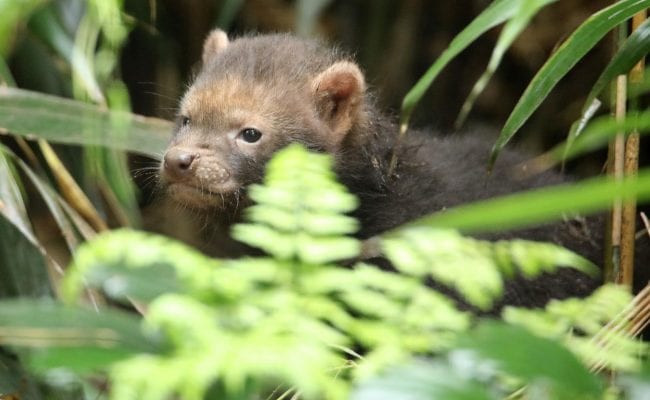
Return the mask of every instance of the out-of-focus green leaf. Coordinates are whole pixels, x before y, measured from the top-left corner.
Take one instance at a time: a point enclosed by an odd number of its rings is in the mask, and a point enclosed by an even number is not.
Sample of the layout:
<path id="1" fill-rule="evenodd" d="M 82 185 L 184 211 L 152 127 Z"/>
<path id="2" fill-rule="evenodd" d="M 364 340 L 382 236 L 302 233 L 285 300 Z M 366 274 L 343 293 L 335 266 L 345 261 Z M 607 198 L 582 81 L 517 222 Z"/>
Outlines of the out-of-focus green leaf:
<path id="1" fill-rule="evenodd" d="M 497 0 L 492 3 L 461 32 L 456 36 L 449 46 L 431 66 L 404 98 L 401 106 L 400 127 L 400 132 L 405 132 L 412 114 L 413 110 L 443 68 L 457 55 L 467 47 L 481 35 L 490 29 L 500 24 L 515 15 L 523 0 Z"/>
<path id="2" fill-rule="evenodd" d="M 650 19 L 642 24 L 627 38 L 618 51 L 611 60 L 596 82 L 592 87 L 583 107 L 580 120 L 573 124 L 567 142 L 569 146 L 586 126 L 586 122 L 589 121 L 593 103 L 610 82 L 617 76 L 623 74 L 627 74 L 637 62 L 646 56 L 650 51 Z"/>
<path id="3" fill-rule="evenodd" d="M 4 58 L 0 56 L 0 85 L 13 86 L 11 87 L 15 86 L 15 82 L 12 75 L 10 70 L 6 63 Z"/>
<path id="4" fill-rule="evenodd" d="M 222 4 L 217 20 L 216 25 L 222 29 L 226 31 L 230 29 L 232 25 L 235 18 L 241 9 L 244 4 L 244 0 L 224 0 Z"/>
<path id="5" fill-rule="evenodd" d="M 146 336 L 141 332 L 141 321 L 138 316 L 125 312 L 110 310 L 96 311 L 65 306 L 51 301 L 12 300 L 0 302 L 0 344 L 18 347 L 42 348 L 51 353 L 41 353 L 43 357 L 32 360 L 44 363 L 34 366 L 38 368 L 65 367 L 86 371 L 105 368 L 108 361 L 117 361 L 135 353 L 154 353 L 161 350 L 155 338 Z M 65 356 L 63 351 L 77 348 L 77 357 Z M 82 349 L 94 349 L 91 351 L 82 351 Z"/>
<path id="6" fill-rule="evenodd" d="M 613 200 L 631 198 L 635 196 L 641 201 L 650 199 L 650 169 L 642 169 L 637 177 L 619 181 L 615 181 L 607 177 L 590 179 L 577 183 L 543 188 L 496 198 L 460 206 L 425 216 L 404 226 L 426 226 L 457 229 L 464 232 L 493 232 L 510 230 L 521 227 L 558 220 L 568 213 L 590 213 L 609 208 Z"/>
<path id="7" fill-rule="evenodd" d="M 352 394 L 351 399 L 356 400 L 392 400 L 397 399 L 420 400 L 440 399 L 451 400 L 485 400 L 498 398 L 495 394 L 490 392 L 486 386 L 472 380 L 467 376 L 440 362 L 431 362 L 417 361 L 403 367 L 394 368 L 375 378 L 362 383 Z"/>
<path id="8" fill-rule="evenodd" d="M 0 156 L 6 156 L 11 158 L 25 174 L 30 180 L 41 196 L 60 229 L 63 236 L 68 246 L 69 250 L 74 250 L 78 243 L 78 239 L 71 225 L 69 220 L 60 203 L 64 201 L 60 196 L 37 175 L 32 170 L 28 165 L 19 158 L 9 149 L 0 144 Z M 0 196 L 4 200 L 5 196 Z M 36 243 L 35 238 L 32 242 Z"/>
<path id="9" fill-rule="evenodd" d="M 524 29 L 528 26 L 531 19 L 545 6 L 558 0 L 535 0 L 529 1 L 521 2 L 516 12 L 506 24 L 501 32 L 486 70 L 477 81 L 468 97 L 464 103 L 455 124 L 458 129 L 464 122 L 472 107 L 476 99 L 483 91 L 492 76 L 501 62 L 503 56 L 512 43 Z"/>
<path id="10" fill-rule="evenodd" d="M 0 56 L 4 57 L 8 55 L 14 37 L 15 31 L 19 24 L 25 21 L 28 16 L 40 5 L 46 2 L 46 0 L 23 0 L 19 1 L 11 0 L 0 0 L 0 14 L 3 18 L 0 18 Z"/>
<path id="11" fill-rule="evenodd" d="M 29 240 L 27 236 L 1 214 L 0 216 L 0 298 L 23 296 L 36 297 L 49 296 L 53 293 L 50 284 L 47 265 L 42 250 L 38 248 L 37 242 Z"/>
<path id="12" fill-rule="evenodd" d="M 469 356 L 474 362 L 492 366 L 501 371 L 511 375 L 525 380 L 528 386 L 537 385 L 551 389 L 551 398 L 558 399 L 597 398 L 602 392 L 602 386 L 597 376 L 593 375 L 565 348 L 553 341 L 535 336 L 520 328 L 496 322 L 486 321 L 477 328 L 461 338 L 454 352 L 462 356 L 466 356 L 465 352 L 470 351 Z"/>
<path id="13" fill-rule="evenodd" d="M 570 37 L 566 40 L 537 73 L 524 92 L 505 124 L 492 150 L 490 158 L 490 165 L 494 163 L 500 151 L 528 119 L 559 81 L 599 40 L 615 27 L 640 11 L 650 7 L 650 0 L 622 0 L 594 14 L 578 27 Z"/>
<path id="14" fill-rule="evenodd" d="M 41 138 L 52 142 L 81 145 L 97 145 L 144 154 L 154 158 L 159 159 L 167 144 L 172 127 L 171 123 L 155 118 L 147 118 L 124 112 L 111 112 L 92 105 L 48 95 L 16 89 L 0 87 L 0 134 L 3 131 L 25 137 L 29 139 Z M 120 125 L 114 122 L 121 121 Z"/>
<path id="15" fill-rule="evenodd" d="M 35 14 L 30 21 L 30 25 L 31 29 L 37 36 L 51 47 L 70 64 L 75 75 L 79 80 L 93 102 L 100 104 L 106 103 L 98 82 L 95 77 L 92 64 L 89 59 L 85 56 L 80 47 L 75 45 L 74 41 L 60 24 L 56 15 L 50 8 L 44 8 Z"/>

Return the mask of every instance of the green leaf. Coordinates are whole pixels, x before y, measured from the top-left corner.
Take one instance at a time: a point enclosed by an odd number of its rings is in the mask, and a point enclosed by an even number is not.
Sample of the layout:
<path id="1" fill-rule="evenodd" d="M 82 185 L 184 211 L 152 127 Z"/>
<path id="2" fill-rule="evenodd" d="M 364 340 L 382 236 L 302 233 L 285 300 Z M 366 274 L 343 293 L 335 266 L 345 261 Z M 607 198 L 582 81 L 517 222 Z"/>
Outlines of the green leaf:
<path id="1" fill-rule="evenodd" d="M 122 299 L 126 296 L 133 296 L 140 300 L 149 300 L 168 291 L 176 291 L 181 287 L 190 291 L 196 291 L 195 295 L 202 295 L 215 290 L 213 276 L 220 265 L 219 261 L 207 257 L 188 246 L 163 236 L 122 229 L 101 234 L 79 248 L 62 284 L 62 296 L 69 302 L 76 302 L 87 280 L 92 285 L 106 290 L 108 294 L 118 299 Z M 238 287 L 235 277 L 227 274 L 232 283 L 233 289 Z M 181 281 L 182 286 L 176 283 L 175 276 Z"/>
<path id="2" fill-rule="evenodd" d="M 0 262 L 0 298 L 20 296 L 38 297 L 51 296 L 52 292 L 48 272 L 48 267 L 42 250 L 38 248 L 37 242 L 30 241 L 27 236 L 1 214 L 0 217 Z"/>
<path id="3" fill-rule="evenodd" d="M 159 160 L 167 144 L 172 127 L 169 122 L 153 118 L 148 118 L 124 112 L 107 111 L 99 107 L 80 102 L 23 90 L 4 87 L 0 87 L 0 133 L 11 133 L 30 139 L 40 138 L 52 142 L 79 145 L 96 145 L 143 154 Z"/>
<path id="4" fill-rule="evenodd" d="M 460 206 L 425 216 L 401 227 L 428 226 L 432 227 L 457 229 L 463 232 L 498 232 L 558 220 L 571 213 L 591 213 L 609 208 L 614 199 L 628 199 L 636 196 L 639 201 L 650 200 L 650 169 L 642 169 L 636 178 L 630 178 L 620 181 L 615 181 L 607 177 L 589 179 L 578 183 L 547 187 Z"/>
<path id="5" fill-rule="evenodd" d="M 545 6 L 558 0 L 534 0 L 532 1 L 521 1 L 516 12 L 506 24 L 500 34 L 486 70 L 481 76 L 474 86 L 472 90 L 462 107 L 458 117 L 455 123 L 455 127 L 458 128 L 463 124 L 473 105 L 476 99 L 483 91 L 492 76 L 501 62 L 504 54 L 521 32 L 528 26 L 531 19 Z"/>
<path id="6" fill-rule="evenodd" d="M 36 35 L 54 50 L 69 63 L 76 77 L 82 85 L 90 98 L 97 104 L 105 104 L 106 102 L 103 94 L 95 76 L 92 63 L 83 52 L 82 46 L 76 45 L 59 21 L 52 7 L 45 7 L 34 14 L 30 21 L 30 28 Z"/>
<path id="7" fill-rule="evenodd" d="M 151 337 L 144 336 L 140 327 L 141 322 L 138 317 L 130 313 L 108 310 L 95 311 L 64 306 L 50 301 L 13 300 L 0 302 L 0 343 L 4 345 L 49 349 L 51 353 L 41 353 L 41 358 L 36 357 L 35 361 L 40 361 L 44 364 L 35 366 L 41 368 L 49 368 L 55 365 L 59 367 L 67 367 L 78 370 L 105 369 L 107 360 L 116 361 L 137 352 L 154 353 L 160 350 L 159 344 Z M 77 348 L 79 357 L 65 357 L 63 350 Z M 79 351 L 89 348 L 95 349 L 89 352 Z"/>
<path id="8" fill-rule="evenodd" d="M 650 0 L 622 0 L 594 14 L 576 29 L 573 33 L 546 62 L 531 81 L 506 122 L 491 152 L 490 165 L 494 163 L 500 151 L 528 119 L 559 81 L 594 45 L 612 29 L 638 12 L 650 6 Z"/>
<path id="9" fill-rule="evenodd" d="M 449 46 L 431 66 L 404 98 L 401 106 L 400 127 L 400 132 L 405 132 L 414 109 L 440 72 L 452 59 L 466 48 L 481 35 L 490 29 L 500 24 L 516 14 L 523 0 L 497 0 L 493 2 L 462 31 L 453 40 Z"/>
<path id="10" fill-rule="evenodd" d="M 601 366 L 618 371 L 637 371 L 641 361 L 639 355 L 647 353 L 647 344 L 631 336 L 626 322 L 622 317 L 628 309 L 633 299 L 626 287 L 610 284 L 599 288 L 587 298 L 579 299 L 553 300 L 543 309 L 528 309 L 513 307 L 506 307 L 502 314 L 504 320 L 511 324 L 521 326 L 537 335 L 562 342 L 569 350 L 590 366 Z"/>
<path id="11" fill-rule="evenodd" d="M 549 386 L 552 390 L 553 398 L 573 399 L 578 398 L 597 398 L 602 392 L 602 385 L 596 376 L 589 373 L 569 351 L 555 342 L 535 336 L 520 328 L 497 322 L 487 321 L 482 323 L 473 331 L 460 339 L 456 350 L 452 353 L 452 357 L 468 357 L 464 352 L 469 351 L 469 358 L 475 363 L 483 363 L 487 366 L 496 363 L 495 367 L 501 371 L 524 380 L 529 385 Z"/>
<path id="12" fill-rule="evenodd" d="M 5 0 L 0 2 L 0 15 L 3 15 L 0 19 L 0 56 L 5 57 L 8 55 L 13 41 L 16 29 L 37 7 L 46 2 L 46 0 L 25 0 L 17 1 Z"/>
<path id="13" fill-rule="evenodd" d="M 485 400 L 498 398 L 483 385 L 470 379 L 464 374 L 454 370 L 451 366 L 438 362 L 415 361 L 405 366 L 394 367 L 377 377 L 362 383 L 352 394 L 351 399 L 356 400 L 390 400 L 397 399 L 420 400 L 440 399 L 451 400 Z"/>
<path id="14" fill-rule="evenodd" d="M 572 145 L 576 138 L 579 138 L 587 123 L 592 117 L 600 103 L 597 98 L 610 82 L 618 76 L 627 74 L 638 61 L 644 58 L 650 51 L 650 19 L 642 24 L 626 39 L 593 86 L 584 104 L 580 119 L 573 123 L 564 148 L 564 153 L 561 158 L 566 159 L 578 153 L 571 153 Z M 620 130 L 619 132 L 626 132 L 629 130 Z M 584 151 L 584 148 L 577 151 L 580 152 Z M 594 140 L 588 137 L 587 141 Z"/>

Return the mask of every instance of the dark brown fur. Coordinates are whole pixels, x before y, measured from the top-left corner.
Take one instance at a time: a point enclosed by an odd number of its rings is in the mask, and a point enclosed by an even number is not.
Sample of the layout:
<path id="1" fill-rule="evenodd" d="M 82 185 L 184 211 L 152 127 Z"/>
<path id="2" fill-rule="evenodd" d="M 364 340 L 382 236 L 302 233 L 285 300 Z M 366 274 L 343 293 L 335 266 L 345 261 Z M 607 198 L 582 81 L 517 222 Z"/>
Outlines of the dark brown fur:
<path id="1" fill-rule="evenodd" d="M 486 175 L 486 162 L 490 141 L 477 134 L 446 137 L 431 136 L 430 132 L 410 132 L 399 150 L 399 162 L 393 176 L 388 175 L 388 163 L 396 142 L 397 128 L 393 121 L 377 110 L 359 69 L 346 55 L 310 40 L 301 40 L 288 35 L 271 35 L 244 37 L 229 43 L 223 33 L 216 32 L 209 37 L 204 48 L 203 67 L 181 102 L 179 122 L 160 172 L 172 198 L 210 219 L 207 236 L 217 229 L 219 238 L 209 244 L 211 254 L 234 255 L 249 250 L 224 240 L 224 233 L 230 224 L 239 219 L 240 210 L 247 204 L 246 186 L 261 180 L 265 165 L 274 152 L 292 142 L 299 142 L 314 150 L 328 152 L 334 156 L 336 172 L 343 183 L 361 199 L 361 205 L 355 215 L 361 222 L 360 238 L 367 238 L 426 214 L 464 203 L 536 187 L 565 182 L 562 177 L 552 172 L 523 180 L 514 168 L 525 158 L 513 151 L 504 151 L 491 176 Z M 503 234 L 488 236 L 492 239 L 516 237 L 557 243 L 574 250 L 595 262 L 600 262 L 603 237 L 600 217 L 585 220 L 571 217 L 560 223 Z M 570 269 L 559 273 L 545 276 L 533 281 L 518 279 L 508 287 L 505 303 L 533 306 L 545 303 L 548 299 L 588 294 L 599 282 Z M 245 128 L 256 128 L 262 135 L 258 142 L 249 143 L 242 139 Z M 178 158 L 189 157 L 190 163 L 179 163 Z"/>

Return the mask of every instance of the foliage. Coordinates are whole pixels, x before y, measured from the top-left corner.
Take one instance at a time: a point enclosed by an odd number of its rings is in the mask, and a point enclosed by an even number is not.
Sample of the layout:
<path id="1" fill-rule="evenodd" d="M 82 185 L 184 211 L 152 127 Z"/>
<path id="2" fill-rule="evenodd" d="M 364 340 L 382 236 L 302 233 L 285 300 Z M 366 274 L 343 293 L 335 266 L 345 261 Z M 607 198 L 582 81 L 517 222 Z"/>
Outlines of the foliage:
<path id="1" fill-rule="evenodd" d="M 516 264 L 530 277 L 561 264 L 588 267 L 584 260 L 556 246 L 515 241 L 491 243 L 465 238 L 451 231 L 421 228 L 399 230 L 380 239 L 388 257 L 402 273 L 384 271 L 360 262 L 350 269 L 334 263 L 357 258 L 361 243 L 345 235 L 355 232 L 357 222 L 343 214 L 354 209 L 357 200 L 335 181 L 329 156 L 309 153 L 296 144 L 280 152 L 270 161 L 264 184 L 251 188 L 257 204 L 246 213 L 249 222 L 236 226 L 235 235 L 250 245 L 262 245 L 270 255 L 236 260 L 214 260 L 168 238 L 125 229 L 101 235 L 79 249 L 61 290 L 70 306 L 28 301 L 0 303 L 0 343 L 46 349 L 30 353 L 30 365 L 40 371 L 56 366 L 70 368 L 83 374 L 107 371 L 111 378 L 111 399 L 164 399 L 174 394 L 184 399 L 233 398 L 267 395 L 275 391 L 294 392 L 305 398 L 346 398 L 354 382 L 364 383 L 355 396 L 363 397 L 384 386 L 369 383 L 389 366 L 408 363 L 413 355 L 436 356 L 418 372 L 405 372 L 420 380 L 427 369 L 440 370 L 439 379 L 419 383 L 427 393 L 488 396 L 483 382 L 475 376 L 463 374 L 449 360 L 469 357 L 477 364 L 499 362 L 491 374 L 531 385 L 550 380 L 551 389 L 560 393 L 600 393 L 600 383 L 560 344 L 501 323 L 481 324 L 474 329 L 472 314 L 458 310 L 452 300 L 428 287 L 422 277 L 430 275 L 459 289 L 473 305 L 486 306 L 499 295 L 502 277 L 511 275 Z M 601 333 L 602 324 L 629 301 L 629 295 L 610 288 L 587 299 L 550 304 L 547 313 L 509 309 L 505 318 L 540 334 L 562 339 L 573 346 Z M 81 300 L 84 288 L 98 289 L 112 301 L 144 309 L 144 325 L 139 329 L 133 315 L 120 311 L 92 311 L 73 305 Z M 619 360 L 631 360 L 642 346 L 613 332 L 616 342 L 628 345 L 615 347 Z M 598 349 L 581 344 L 579 353 L 590 363 L 599 360 Z M 520 355 L 531 349 L 547 363 L 530 363 Z M 633 371 L 637 364 L 615 361 L 610 365 Z M 615 293 L 619 300 L 602 309 L 603 297 L 611 298 Z M 406 390 L 413 381 L 408 379 L 391 390 Z M 567 333 L 573 326 L 583 332 L 584 339 Z M 517 386 L 494 387 L 504 394 Z M 561 365 L 572 374 L 558 373 L 556 365 Z M 444 275 L 443 264 L 455 273 Z M 548 324 L 557 328 L 549 336 Z M 477 353 L 471 358 L 464 349 Z M 421 252 L 424 244 L 432 251 Z"/>
<path id="2" fill-rule="evenodd" d="M 134 211 L 134 192 L 124 172 L 124 153 L 104 152 L 104 148 L 159 157 L 170 123 L 130 115 L 128 95 L 119 78 L 119 55 L 133 19 L 125 14 L 123 1 L 0 1 L 0 54 L 7 56 L 20 28 L 44 43 L 48 51 L 32 58 L 34 69 L 52 66 L 47 75 L 63 85 L 54 93 L 76 97 L 76 101 L 0 86 L 0 130 L 16 137 L 27 164 L 8 147 L 0 144 L 0 276 L 0 297 L 31 297 L 52 296 L 50 278 L 61 273 L 36 236 L 24 203 L 23 176 L 44 200 L 75 260 L 61 288 L 69 305 L 35 299 L 0 302 L 0 343 L 18 351 L 31 370 L 48 379 L 53 368 L 64 367 L 84 376 L 110 374 L 112 398 L 247 398 L 264 395 L 341 398 L 350 393 L 355 398 L 492 398 L 523 395 L 532 398 L 598 398 L 616 390 L 631 398 L 647 397 L 650 368 L 639 361 L 647 346 L 629 338 L 619 312 L 631 299 L 621 288 L 605 287 L 587 299 L 550 302 L 544 311 L 507 308 L 501 322 L 480 322 L 468 312 L 457 310 L 452 300 L 422 284 L 432 278 L 454 288 L 476 308 L 489 309 L 502 292 L 503 282 L 516 270 L 530 277 L 566 264 L 590 271 L 586 261 L 557 246 L 519 241 L 490 243 L 462 237 L 454 229 L 470 232 L 512 228 L 560 218 L 566 213 L 601 210 L 618 197 L 648 199 L 648 171 L 631 180 L 613 182 L 603 179 L 509 196 L 430 215 L 378 238 L 378 245 L 400 273 L 388 272 L 357 261 L 363 244 L 350 237 L 358 223 L 346 215 L 357 202 L 334 181 L 329 159 L 292 148 L 272 161 L 265 183 L 251 188 L 251 197 L 258 203 L 247 212 L 248 223 L 235 227 L 236 238 L 271 255 L 237 260 L 213 260 L 167 238 L 126 230 L 103 235 L 77 249 L 80 242 L 96 235 L 87 220 L 105 218 L 107 211 L 119 215 Z M 506 123 L 493 152 L 493 159 L 559 82 L 607 32 L 650 4 L 647 0 L 622 0 L 587 19 L 553 54 L 532 81 Z M 467 100 L 461 121 L 500 63 L 504 53 L 537 12 L 554 0 L 496 0 L 458 35 L 403 100 L 401 131 L 405 132 L 414 107 L 443 68 L 482 34 L 505 21 L 489 65 Z M 597 98 L 610 80 L 648 53 L 647 23 L 629 38 L 596 82 L 567 141 L 549 153 L 546 166 L 601 146 L 619 130 L 648 129 L 648 113 L 637 113 L 621 122 L 605 116 L 591 123 Z M 8 350 L 0 350 L 0 398 L 24 381 L 30 384 L 9 396 L 39 399 L 37 387 Z M 89 156 L 83 170 L 67 172 L 44 140 L 83 146 Z M 295 24 L 304 34 L 314 30 L 316 17 L 330 1 L 300 1 Z M 96 302 L 96 289 L 112 302 L 143 311 L 144 322 L 131 313 L 104 307 L 92 311 L 76 303 Z M 229 26 L 244 1 L 225 0 L 218 24 Z M 96 199 L 98 190 L 88 172 L 97 179 L 107 203 L 112 190 L 120 200 L 106 211 Z M 74 174 L 84 190 L 53 189 L 51 178 L 64 181 Z M 613 383 L 588 372 L 605 366 L 622 372 Z M 0 58 L 0 83 L 14 85 L 4 60 Z M 84 195 L 95 199 L 91 217 L 81 211 Z M 23 139 L 42 139 L 34 156 Z M 86 383 L 86 398 L 97 398 L 96 389 Z M 131 225 L 137 218 L 134 214 L 120 222 Z"/>

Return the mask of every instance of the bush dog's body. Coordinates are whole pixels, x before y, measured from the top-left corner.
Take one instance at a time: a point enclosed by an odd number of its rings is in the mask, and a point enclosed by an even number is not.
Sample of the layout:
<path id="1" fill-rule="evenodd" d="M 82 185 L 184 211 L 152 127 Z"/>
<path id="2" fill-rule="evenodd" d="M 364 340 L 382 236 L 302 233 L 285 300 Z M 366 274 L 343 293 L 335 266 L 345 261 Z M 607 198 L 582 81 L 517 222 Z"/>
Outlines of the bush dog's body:
<path id="1" fill-rule="evenodd" d="M 169 196 L 176 201 L 205 215 L 210 221 L 210 229 L 221 231 L 211 244 L 214 254 L 234 255 L 244 249 L 225 238 L 229 225 L 238 220 L 241 210 L 248 202 L 245 191 L 247 185 L 261 180 L 265 165 L 274 152 L 291 142 L 301 142 L 311 149 L 332 153 L 339 178 L 362 202 L 356 215 L 361 223 L 360 238 L 367 238 L 420 216 L 463 203 L 564 181 L 560 176 L 552 173 L 519 180 L 513 166 L 524 160 L 511 150 L 504 152 L 491 175 L 486 174 L 486 157 L 490 144 L 475 136 L 433 137 L 425 132 L 410 132 L 400 147 L 397 166 L 393 175 L 388 175 L 388 165 L 397 137 L 394 123 L 375 108 L 372 98 L 366 92 L 365 80 L 357 65 L 340 53 L 312 41 L 302 40 L 286 35 L 270 35 L 246 37 L 230 42 L 222 31 L 213 31 L 205 42 L 202 69 L 181 101 L 176 131 L 166 154 L 161 171 Z M 574 219 L 551 225 L 499 235 L 499 239 L 514 237 L 554 242 L 572 249 L 596 263 L 601 261 L 602 235 L 600 222 L 593 218 L 585 221 Z M 571 269 L 529 282 L 519 279 L 508 287 L 505 302 L 523 305 L 541 305 L 549 299 L 587 294 L 597 285 L 596 281 Z"/>

